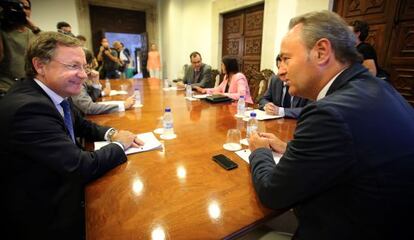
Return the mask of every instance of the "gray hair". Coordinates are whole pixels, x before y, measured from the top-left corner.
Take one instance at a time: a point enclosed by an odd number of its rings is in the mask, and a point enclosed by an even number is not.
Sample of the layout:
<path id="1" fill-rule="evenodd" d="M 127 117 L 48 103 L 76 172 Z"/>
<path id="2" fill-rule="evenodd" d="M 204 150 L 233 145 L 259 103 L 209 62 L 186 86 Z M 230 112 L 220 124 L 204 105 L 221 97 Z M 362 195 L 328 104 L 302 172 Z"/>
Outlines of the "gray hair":
<path id="1" fill-rule="evenodd" d="M 40 32 L 35 38 L 29 45 L 26 55 L 25 69 L 27 77 L 31 77 L 32 78 L 36 76 L 37 72 L 33 65 L 32 60 L 34 58 L 38 58 L 42 61 L 46 63 L 50 61 L 54 55 L 55 51 L 58 46 L 75 47 L 82 47 L 81 42 L 77 39 L 73 37 L 60 33 L 56 32 Z"/>
<path id="2" fill-rule="evenodd" d="M 325 38 L 329 40 L 337 60 L 343 64 L 348 63 L 350 64 L 361 61 L 361 57 L 356 48 L 356 37 L 353 32 L 349 29 L 348 25 L 338 14 L 325 10 L 321 11 L 315 11 L 304 14 L 291 19 L 289 25 L 289 29 L 290 29 L 299 24 L 303 25 L 301 36 L 308 50 L 311 50 L 314 46 L 316 42 L 322 38 Z"/>

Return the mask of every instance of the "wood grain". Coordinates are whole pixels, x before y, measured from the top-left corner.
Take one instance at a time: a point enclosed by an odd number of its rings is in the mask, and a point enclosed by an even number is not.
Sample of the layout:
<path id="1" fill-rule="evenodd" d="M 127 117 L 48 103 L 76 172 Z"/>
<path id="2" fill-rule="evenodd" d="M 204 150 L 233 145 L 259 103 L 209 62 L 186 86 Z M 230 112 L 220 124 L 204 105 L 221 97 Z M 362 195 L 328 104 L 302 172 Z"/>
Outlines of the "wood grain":
<path id="1" fill-rule="evenodd" d="M 231 238 L 242 234 L 277 213 L 261 205 L 254 191 L 248 164 L 238 157 L 235 153 L 224 150 L 221 145 L 225 142 L 227 129 L 240 128 L 244 137 L 246 122 L 234 118 L 236 103 L 211 104 L 203 101 L 189 101 L 184 99 L 184 91 L 162 91 L 162 84 L 156 79 L 144 79 L 142 80 L 111 80 L 114 89 L 120 89 L 121 84 L 127 85 L 131 95 L 135 86 L 139 86 L 143 94 L 143 107 L 119 113 L 87 117 L 97 123 L 138 133 L 153 131 L 157 127 L 158 119 L 163 113 L 164 107 L 171 106 L 174 119 L 174 130 L 177 135 L 176 139 L 163 141 L 164 149 L 130 155 L 127 162 L 110 171 L 104 176 L 86 187 L 86 217 L 87 239 L 216 239 Z M 262 131 L 273 132 L 286 141 L 291 139 L 296 125 L 296 120 L 280 119 L 279 120 L 261 121 L 258 128 Z M 239 167 L 230 171 L 224 170 L 211 160 L 212 156 L 217 154 L 224 154 L 237 163 Z M 105 100 L 116 100 L 124 98 L 119 96 L 102 99 Z"/>

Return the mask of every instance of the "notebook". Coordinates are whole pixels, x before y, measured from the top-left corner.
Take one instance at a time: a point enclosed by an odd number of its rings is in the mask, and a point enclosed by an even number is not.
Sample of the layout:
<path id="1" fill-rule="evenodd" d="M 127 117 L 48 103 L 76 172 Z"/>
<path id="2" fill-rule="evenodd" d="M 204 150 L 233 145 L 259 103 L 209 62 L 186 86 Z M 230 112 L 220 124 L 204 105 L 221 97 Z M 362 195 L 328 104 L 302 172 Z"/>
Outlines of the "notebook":
<path id="1" fill-rule="evenodd" d="M 214 94 L 210 96 L 207 96 L 205 99 L 210 102 L 215 103 L 225 102 L 232 101 L 232 99 L 226 96 L 218 94 Z"/>

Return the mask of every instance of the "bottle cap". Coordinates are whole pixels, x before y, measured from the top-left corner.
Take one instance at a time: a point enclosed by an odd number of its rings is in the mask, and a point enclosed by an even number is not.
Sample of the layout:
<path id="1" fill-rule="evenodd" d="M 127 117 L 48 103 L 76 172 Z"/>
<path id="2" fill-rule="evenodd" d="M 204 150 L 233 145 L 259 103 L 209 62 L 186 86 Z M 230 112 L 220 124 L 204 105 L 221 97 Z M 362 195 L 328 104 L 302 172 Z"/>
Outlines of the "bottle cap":
<path id="1" fill-rule="evenodd" d="M 165 112 L 171 112 L 171 108 L 170 107 L 166 107 L 165 110 Z"/>
<path id="2" fill-rule="evenodd" d="M 244 95 L 242 95 L 239 97 L 244 99 Z"/>
<path id="3" fill-rule="evenodd" d="M 250 115 L 250 117 L 256 117 L 256 113 L 255 112 L 251 112 Z"/>

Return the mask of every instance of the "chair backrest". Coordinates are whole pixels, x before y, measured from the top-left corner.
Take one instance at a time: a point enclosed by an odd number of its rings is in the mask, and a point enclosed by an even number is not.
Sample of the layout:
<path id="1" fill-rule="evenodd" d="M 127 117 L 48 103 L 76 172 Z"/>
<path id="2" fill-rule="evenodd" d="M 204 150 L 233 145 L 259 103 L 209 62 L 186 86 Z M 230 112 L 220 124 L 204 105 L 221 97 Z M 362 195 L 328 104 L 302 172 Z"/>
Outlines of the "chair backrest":
<path id="1" fill-rule="evenodd" d="M 249 73 L 250 77 L 249 80 L 248 78 L 250 92 L 252 99 L 254 103 L 258 103 L 259 100 L 258 97 L 260 93 L 261 89 L 265 88 L 264 87 L 263 85 L 265 80 L 265 79 L 262 73 L 255 71 L 253 71 Z"/>
<path id="2" fill-rule="evenodd" d="M 270 85 L 270 80 L 275 74 L 272 70 L 268 69 L 263 69 L 263 70 L 259 72 L 263 75 L 263 78 L 259 85 L 259 91 L 257 94 L 257 102 L 261 101 L 260 100 L 266 92 Z"/>
<path id="3" fill-rule="evenodd" d="M 220 76 L 220 72 L 216 69 L 212 69 L 211 71 L 211 75 L 212 79 L 211 82 L 214 83 L 214 87 L 217 87 L 220 83 L 220 77 L 218 77 L 216 76 Z"/>

